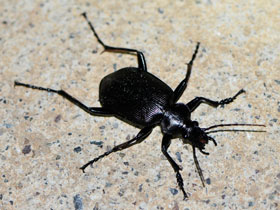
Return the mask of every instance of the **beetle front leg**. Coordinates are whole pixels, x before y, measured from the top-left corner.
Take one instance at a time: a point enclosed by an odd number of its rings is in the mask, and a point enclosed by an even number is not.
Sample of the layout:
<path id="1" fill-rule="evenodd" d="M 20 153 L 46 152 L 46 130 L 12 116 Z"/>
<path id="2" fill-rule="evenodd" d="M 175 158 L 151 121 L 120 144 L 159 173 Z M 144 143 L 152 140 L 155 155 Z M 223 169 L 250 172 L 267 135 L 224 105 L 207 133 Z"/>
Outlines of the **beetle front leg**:
<path id="1" fill-rule="evenodd" d="M 198 52 L 199 47 L 200 43 L 198 42 L 196 46 L 196 48 L 192 56 L 192 58 L 188 64 L 186 76 L 185 77 L 176 88 L 174 92 L 174 103 L 176 103 L 182 95 L 187 86 L 191 73 L 193 62 L 195 59 Z"/>
<path id="2" fill-rule="evenodd" d="M 230 103 L 234 101 L 237 97 L 239 95 L 246 92 L 242 88 L 239 92 L 232 97 L 227 98 L 220 101 L 215 101 L 202 97 L 197 97 L 188 103 L 186 104 L 192 113 L 201 103 L 204 103 L 214 107 L 218 107 L 220 105 L 222 106 Z"/>
<path id="3" fill-rule="evenodd" d="M 183 193 L 184 197 L 184 200 L 188 198 L 188 196 L 184 189 L 184 186 L 183 179 L 180 173 L 180 170 L 182 170 L 171 157 L 168 153 L 167 151 L 169 146 L 170 146 L 171 141 L 171 137 L 167 136 L 169 135 L 164 135 L 162 142 L 162 144 L 161 149 L 163 153 L 171 165 L 174 170 L 176 174 L 176 177 L 178 185 L 180 189 Z"/>
<path id="4" fill-rule="evenodd" d="M 103 42 L 99 37 L 92 24 L 88 19 L 86 14 L 85 12 L 81 14 L 86 20 L 89 26 L 97 40 L 104 48 L 104 51 L 107 51 L 119 53 L 128 53 L 126 54 L 136 53 L 138 62 L 138 66 L 139 70 L 143 71 L 147 71 L 147 68 L 145 58 L 143 53 L 135 49 L 123 48 L 119 47 L 115 47 L 109 46 L 103 43 Z"/>
<path id="5" fill-rule="evenodd" d="M 154 127 L 155 126 L 149 126 L 140 130 L 140 132 L 132 139 L 124 143 L 120 144 L 116 146 L 110 150 L 95 158 L 87 163 L 81 167 L 80 168 L 84 173 L 85 171 L 85 170 L 88 166 L 94 164 L 92 163 L 96 162 L 104 157 L 109 155 L 110 154 L 114 152 L 120 151 L 130 147 L 136 144 L 138 144 L 142 142 L 145 138 L 149 136 L 149 135 L 152 131 Z"/>

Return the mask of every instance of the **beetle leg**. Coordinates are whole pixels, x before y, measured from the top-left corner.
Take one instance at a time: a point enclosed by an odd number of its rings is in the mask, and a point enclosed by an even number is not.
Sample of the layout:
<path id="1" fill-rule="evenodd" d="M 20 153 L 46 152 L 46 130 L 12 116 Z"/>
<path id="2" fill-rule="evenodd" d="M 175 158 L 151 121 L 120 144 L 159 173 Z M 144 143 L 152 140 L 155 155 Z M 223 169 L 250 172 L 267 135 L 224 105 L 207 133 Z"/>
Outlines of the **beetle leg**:
<path id="1" fill-rule="evenodd" d="M 124 149 L 128 148 L 136 144 L 138 144 L 142 142 L 145 138 L 149 136 L 149 135 L 152 131 L 154 127 L 155 126 L 149 126 L 140 130 L 140 132 L 132 139 L 124 143 L 120 144 L 116 146 L 110 150 L 95 158 L 84 165 L 80 168 L 84 173 L 85 171 L 85 170 L 88 166 L 94 164 L 92 163 L 96 162 L 104 157 L 109 155 L 110 154 L 114 152 L 120 151 Z"/>
<path id="2" fill-rule="evenodd" d="M 199 163 L 196 156 L 195 146 L 191 146 L 193 147 L 193 156 L 196 167 L 197 170 L 201 180 L 203 187 L 205 187 L 205 180 L 203 175 L 202 170 L 200 167 Z"/>
<path id="3" fill-rule="evenodd" d="M 86 112 L 92 115 L 101 116 L 112 116 L 114 115 L 110 112 L 101 107 L 88 107 L 79 101 L 75 98 L 70 95 L 66 92 L 62 90 L 56 90 L 48 88 L 41 87 L 28 84 L 22 83 L 15 81 L 14 84 L 16 86 L 23 86 L 28 88 L 40 90 L 44 91 L 51 92 L 55 93 L 61 96 L 85 111 Z"/>
<path id="4" fill-rule="evenodd" d="M 119 47 L 115 47 L 109 46 L 103 43 L 103 42 L 99 37 L 92 24 L 88 19 L 86 14 L 85 12 L 81 14 L 86 20 L 95 37 L 96 37 L 99 43 L 104 47 L 104 51 L 114 52 L 130 54 L 131 53 L 135 53 L 137 54 L 138 66 L 139 70 L 143 71 L 147 71 L 146 63 L 145 58 L 143 53 L 135 49 L 123 48 Z"/>
<path id="5" fill-rule="evenodd" d="M 186 76 L 180 83 L 176 88 L 174 92 L 174 103 L 176 103 L 179 99 L 183 93 L 187 86 L 191 73 L 193 62 L 195 59 L 198 52 L 199 47 L 200 43 L 198 42 L 196 46 L 196 48 L 192 56 L 192 58 L 188 64 Z"/>
<path id="6" fill-rule="evenodd" d="M 180 189 L 183 193 L 184 197 L 184 200 L 188 198 L 188 196 L 184 189 L 184 186 L 183 179 L 180 173 L 180 170 L 182 170 L 167 152 L 169 145 L 170 147 L 171 139 L 168 135 L 164 135 L 163 137 L 161 149 L 163 153 L 171 165 L 174 170 L 176 174 L 177 182 Z"/>
<path id="7" fill-rule="evenodd" d="M 234 101 L 237 97 L 239 95 L 245 92 L 242 88 L 241 90 L 232 97 L 227 98 L 220 101 L 215 101 L 202 97 L 197 97 L 188 103 L 186 104 L 192 113 L 201 103 L 205 103 L 209 105 L 214 107 L 218 107 L 219 105 L 224 106 L 222 105 L 228 104 Z"/>

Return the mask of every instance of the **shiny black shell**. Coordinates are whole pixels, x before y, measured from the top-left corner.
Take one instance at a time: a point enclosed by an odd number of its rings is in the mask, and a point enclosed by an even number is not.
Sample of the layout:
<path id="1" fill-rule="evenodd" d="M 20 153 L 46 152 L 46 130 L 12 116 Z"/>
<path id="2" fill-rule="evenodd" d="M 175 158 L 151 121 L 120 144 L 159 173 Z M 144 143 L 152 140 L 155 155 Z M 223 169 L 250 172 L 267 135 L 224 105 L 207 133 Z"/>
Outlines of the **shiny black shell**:
<path id="1" fill-rule="evenodd" d="M 103 108 L 110 111 L 116 117 L 134 126 L 141 128 L 151 125 L 158 124 L 162 118 L 164 112 L 170 105 L 174 104 L 173 97 L 174 99 L 174 92 L 170 87 L 158 78 L 148 72 L 137 69 L 139 68 L 129 67 L 127 68 L 123 68 L 104 77 L 100 83 L 99 92 L 99 100 Z"/>

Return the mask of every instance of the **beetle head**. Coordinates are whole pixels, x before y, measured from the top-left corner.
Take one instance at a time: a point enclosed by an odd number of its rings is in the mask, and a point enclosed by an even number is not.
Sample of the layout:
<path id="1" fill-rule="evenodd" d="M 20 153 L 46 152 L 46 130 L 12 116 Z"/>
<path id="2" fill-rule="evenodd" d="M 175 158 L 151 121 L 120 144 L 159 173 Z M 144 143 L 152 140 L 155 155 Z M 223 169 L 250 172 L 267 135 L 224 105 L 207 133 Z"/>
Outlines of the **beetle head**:
<path id="1" fill-rule="evenodd" d="M 205 147 L 209 140 L 214 142 L 215 146 L 217 144 L 216 143 L 214 139 L 206 134 L 203 128 L 200 128 L 198 123 L 197 121 L 193 121 L 190 119 L 191 115 L 191 113 L 189 109 L 185 104 L 178 103 L 166 111 L 163 118 L 161 122 L 161 129 L 164 135 L 165 134 L 170 136 L 173 138 L 180 138 L 184 141 L 183 142 L 191 144 L 196 147 L 204 154 L 209 154 L 204 151 Z"/>
<path id="2" fill-rule="evenodd" d="M 209 141 L 213 141 L 214 144 L 217 145 L 216 141 L 211 137 L 206 134 L 203 128 L 200 128 L 198 122 L 196 121 L 190 121 L 190 123 L 185 127 L 185 131 L 183 135 L 183 142 L 189 143 L 191 144 L 200 150 L 203 154 L 207 155 L 210 154 L 204 151 L 205 147 L 206 143 L 207 145 Z"/>

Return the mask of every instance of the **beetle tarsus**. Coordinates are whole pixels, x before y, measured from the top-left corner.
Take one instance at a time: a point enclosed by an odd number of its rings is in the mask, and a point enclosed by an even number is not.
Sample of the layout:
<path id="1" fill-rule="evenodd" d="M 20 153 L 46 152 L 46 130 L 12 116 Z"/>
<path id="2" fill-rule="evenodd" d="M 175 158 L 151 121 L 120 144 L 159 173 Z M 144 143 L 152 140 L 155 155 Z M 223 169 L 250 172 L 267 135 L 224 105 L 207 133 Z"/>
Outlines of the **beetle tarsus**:
<path id="1" fill-rule="evenodd" d="M 193 62 L 195 59 L 198 52 L 199 46 L 200 46 L 200 42 L 197 42 L 197 44 L 195 50 L 189 63 L 187 64 L 192 66 Z"/>
<path id="2" fill-rule="evenodd" d="M 232 97 L 227 98 L 222 100 L 218 102 L 219 104 L 219 105 L 223 106 L 227 104 L 232 103 L 237 97 L 239 95 L 246 92 L 245 91 L 245 90 L 242 89 L 239 91 Z"/>
<path id="3" fill-rule="evenodd" d="M 184 197 L 183 199 L 186 200 L 188 197 L 187 193 L 185 192 L 184 187 L 183 179 L 179 171 L 176 172 L 176 177 L 178 185 L 180 189 L 183 193 Z"/>

